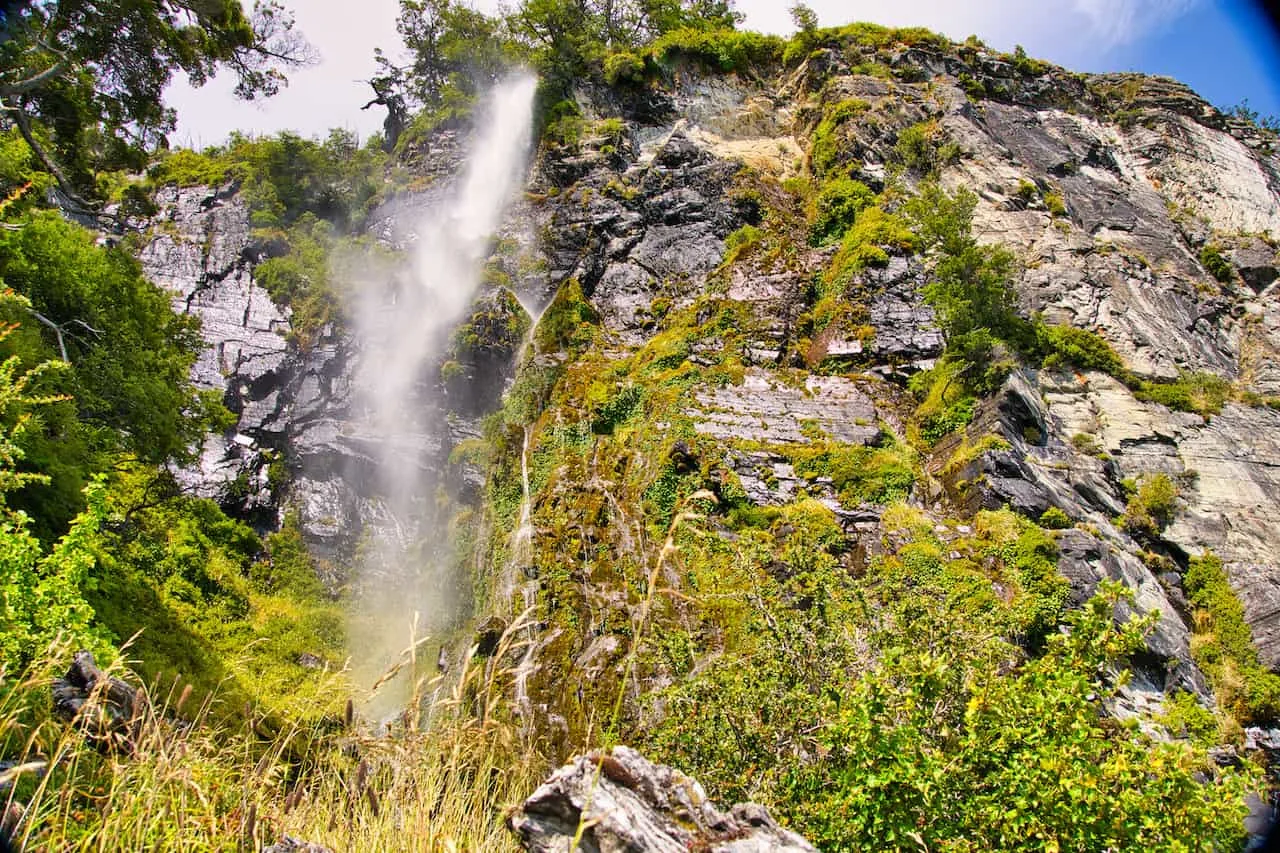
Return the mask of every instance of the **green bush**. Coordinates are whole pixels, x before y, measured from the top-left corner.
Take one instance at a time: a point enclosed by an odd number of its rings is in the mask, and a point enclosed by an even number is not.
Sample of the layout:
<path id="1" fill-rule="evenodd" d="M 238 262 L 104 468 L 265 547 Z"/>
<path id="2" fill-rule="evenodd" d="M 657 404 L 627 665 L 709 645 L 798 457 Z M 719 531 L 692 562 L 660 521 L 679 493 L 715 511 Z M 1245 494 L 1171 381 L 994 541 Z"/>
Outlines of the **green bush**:
<path id="1" fill-rule="evenodd" d="M 817 442 L 790 454 L 795 463 L 795 472 L 808 479 L 829 477 L 843 505 L 853 507 L 863 503 L 885 505 L 906 499 L 916 479 L 915 460 L 909 449 L 893 441 L 889 441 L 876 448 L 823 442 Z"/>
<path id="2" fill-rule="evenodd" d="M 840 240 L 853 225 L 861 212 L 875 203 L 875 193 L 863 183 L 846 177 L 833 179 L 823 184 L 813 201 L 813 207 L 810 218 L 810 241 L 815 245 L 822 245 Z"/>
<path id="3" fill-rule="evenodd" d="M 959 148 L 953 143 L 942 142 L 942 130 L 936 121 L 927 121 L 903 129 L 899 134 L 893 149 L 895 161 L 909 169 L 926 176 L 935 175 L 940 168 L 953 162 L 959 158 Z"/>
<path id="4" fill-rule="evenodd" d="M 1280 677 L 1266 669 L 1261 663 L 1241 603 L 1232 589 L 1220 558 L 1210 553 L 1191 559 L 1183 580 L 1184 589 L 1196 613 L 1192 650 L 1196 662 L 1211 679 L 1220 705 L 1243 724 L 1274 725 L 1280 717 Z"/>
<path id="5" fill-rule="evenodd" d="M 603 68 L 606 81 L 611 85 L 616 85 L 620 83 L 640 83 L 644 79 L 646 67 L 643 57 L 633 52 L 624 50 L 610 54 L 605 59 Z"/>
<path id="6" fill-rule="evenodd" d="M 1096 332 L 1065 325 L 1049 325 L 1037 318 L 1034 328 L 1038 348 L 1043 355 L 1042 368 L 1051 370 L 1068 367 L 1084 370 L 1095 370 L 1117 377 L 1125 376 L 1125 367 L 1120 357 L 1106 340 Z"/>
<path id="7" fill-rule="evenodd" d="M 1197 413 L 1206 418 L 1221 411 L 1222 407 L 1232 394 L 1231 384 L 1224 378 L 1210 372 L 1198 371 L 1194 372 L 1182 372 L 1175 381 L 1140 381 L 1131 386 L 1135 397 L 1140 400 L 1158 403 L 1176 411 Z"/>
<path id="8" fill-rule="evenodd" d="M 866 267 L 887 265 L 891 253 L 909 253 L 917 247 L 917 239 L 902 218 L 877 206 L 863 208 L 856 217 L 852 226 L 847 230 L 831 263 L 822 274 L 822 280 L 827 292 L 841 293 L 852 279 Z"/>
<path id="9" fill-rule="evenodd" d="M 811 135 L 810 146 L 810 159 L 813 173 L 821 177 L 832 177 L 844 159 L 845 144 L 841 137 L 841 127 L 869 109 L 871 105 L 865 101 L 857 99 L 849 99 L 837 103 L 827 110 Z"/>
<path id="10" fill-rule="evenodd" d="M 1225 284 L 1231 283 L 1235 277 L 1235 271 L 1233 266 L 1222 254 L 1219 248 L 1211 244 L 1206 244 L 1202 249 L 1199 255 L 1200 262 L 1207 271 L 1218 281 Z"/>
<path id="11" fill-rule="evenodd" d="M 1065 203 L 1061 194 L 1054 192 L 1046 192 L 1043 196 L 1043 200 L 1047 210 L 1055 217 L 1063 217 L 1067 216 L 1067 209 Z"/>
<path id="12" fill-rule="evenodd" d="M 1131 532 L 1155 536 L 1171 523 L 1177 508 L 1178 488 L 1171 478 L 1165 473 L 1143 476 L 1128 503 L 1122 521 L 1122 527 Z"/>
<path id="13" fill-rule="evenodd" d="M 722 72 L 744 72 L 754 68 L 767 67 L 781 62 L 785 43 L 782 38 L 753 32 L 728 29 L 707 29 L 692 27 L 684 27 L 661 35 L 651 46 L 652 55 L 662 64 L 678 57 L 693 59 L 711 70 Z"/>
<path id="14" fill-rule="evenodd" d="M 1055 506 L 1051 506 L 1042 514 L 1038 522 L 1040 526 L 1047 529 L 1056 530 L 1066 529 L 1072 526 L 1071 518 L 1061 509 Z"/>

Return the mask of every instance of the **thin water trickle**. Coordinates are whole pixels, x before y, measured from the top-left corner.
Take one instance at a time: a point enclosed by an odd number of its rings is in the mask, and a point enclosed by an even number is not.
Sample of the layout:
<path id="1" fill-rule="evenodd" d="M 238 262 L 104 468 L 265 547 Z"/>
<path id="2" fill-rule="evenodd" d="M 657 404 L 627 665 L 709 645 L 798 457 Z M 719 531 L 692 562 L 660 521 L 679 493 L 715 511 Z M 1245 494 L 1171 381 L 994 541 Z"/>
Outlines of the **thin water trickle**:
<path id="1" fill-rule="evenodd" d="M 417 223 L 412 267 L 402 275 L 359 288 L 351 311 L 362 354 L 355 380 L 359 408 L 345 431 L 348 442 L 358 445 L 376 469 L 379 522 L 366 529 L 358 565 L 349 640 L 357 684 L 369 689 L 389 670 L 413 658 L 411 626 L 417 617 L 416 636 L 440 634 L 456 618 L 458 581 L 442 521 L 433 518 L 437 484 L 430 473 L 442 439 L 431 370 L 444 354 L 450 333 L 472 303 L 481 284 L 481 268 L 507 207 L 523 182 L 530 149 L 535 78 L 520 75 L 496 85 L 478 121 L 475 145 L 455 192 Z M 396 713 L 412 695 L 411 671 L 383 683 L 365 711 L 376 720 Z"/>

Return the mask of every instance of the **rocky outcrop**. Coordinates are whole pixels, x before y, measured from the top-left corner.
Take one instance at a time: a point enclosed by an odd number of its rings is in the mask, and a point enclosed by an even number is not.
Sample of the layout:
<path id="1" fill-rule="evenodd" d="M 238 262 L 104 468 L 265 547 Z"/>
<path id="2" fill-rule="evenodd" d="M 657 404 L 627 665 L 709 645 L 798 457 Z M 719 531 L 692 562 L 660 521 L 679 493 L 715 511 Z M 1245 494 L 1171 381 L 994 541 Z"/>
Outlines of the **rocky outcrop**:
<path id="1" fill-rule="evenodd" d="M 273 524 L 275 512 L 269 474 L 270 465 L 282 451 L 289 425 L 281 392 L 292 374 L 295 360 L 286 337 L 290 328 L 288 317 L 253 278 L 252 269 L 260 251 L 252 241 L 248 209 L 234 184 L 222 187 L 161 188 L 155 197 L 159 211 L 150 224 L 150 239 L 139 254 L 147 277 L 171 293 L 175 311 L 199 318 L 204 345 L 191 375 L 198 388 L 222 393 L 226 406 L 239 417 L 237 426 L 227 433 L 207 437 L 194 465 L 178 472 L 180 485 L 200 496 L 213 498 L 236 512 Z"/>
<path id="2" fill-rule="evenodd" d="M 557 853 L 571 848 L 575 839 L 584 851 L 632 851 L 636 853 L 673 853 L 701 849 L 710 853 L 763 853 L 767 851 L 810 853 L 816 849 L 798 835 L 781 827 L 764 808 L 750 803 L 735 805 L 725 813 L 709 801 L 698 782 L 667 766 L 653 764 L 631 748 L 616 746 L 608 753 L 596 752 L 577 758 L 554 773 L 508 820 L 508 825 L 530 853 Z"/>

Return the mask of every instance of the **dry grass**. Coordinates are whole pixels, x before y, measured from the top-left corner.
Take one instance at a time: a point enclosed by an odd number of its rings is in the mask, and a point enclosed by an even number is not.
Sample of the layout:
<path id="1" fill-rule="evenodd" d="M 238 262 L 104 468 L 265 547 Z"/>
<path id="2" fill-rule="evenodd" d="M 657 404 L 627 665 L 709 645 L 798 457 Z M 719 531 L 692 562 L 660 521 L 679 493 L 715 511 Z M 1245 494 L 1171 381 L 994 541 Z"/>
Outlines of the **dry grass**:
<path id="1" fill-rule="evenodd" d="M 219 722 L 208 706 L 185 709 L 191 692 L 174 687 L 138 723 L 133 755 L 103 754 L 87 744 L 82 732 L 51 718 L 49 684 L 70 659 L 70 649 L 56 648 L 19 676 L 0 672 L 0 760 L 19 764 L 0 776 L 0 814 L 17 803 L 25 811 L 12 836 L 21 849 L 68 851 L 143 850 L 257 850 L 287 834 L 327 845 L 337 851 L 494 851 L 519 849 L 502 824 L 506 811 L 529 795 L 548 770 L 509 715 L 504 697 L 520 653 L 522 623 L 517 619 L 490 660 L 477 659 L 447 685 L 418 681 L 418 696 L 445 685 L 444 696 L 424 705 L 424 716 L 383 737 L 361 732 L 349 710 L 346 719 L 324 720 L 307 728 L 265 719 L 246 707 L 239 724 Z M 191 723 L 172 722 L 185 711 Z M 346 683 L 335 675 L 334 690 Z"/>

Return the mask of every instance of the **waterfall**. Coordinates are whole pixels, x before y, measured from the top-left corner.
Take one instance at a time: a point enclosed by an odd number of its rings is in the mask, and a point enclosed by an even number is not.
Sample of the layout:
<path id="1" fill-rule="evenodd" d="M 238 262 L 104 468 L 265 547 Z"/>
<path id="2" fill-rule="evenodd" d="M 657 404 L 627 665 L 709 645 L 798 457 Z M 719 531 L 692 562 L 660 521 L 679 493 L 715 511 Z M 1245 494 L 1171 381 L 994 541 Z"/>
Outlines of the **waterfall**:
<path id="1" fill-rule="evenodd" d="M 472 303 L 480 286 L 482 265 L 507 206 L 523 182 L 529 154 L 535 79 L 523 75 L 498 84 L 477 116 L 475 145 L 454 191 L 416 223 L 411 269 L 376 285 L 359 287 L 351 311 L 361 355 L 355 377 L 358 405 L 344 431 L 346 440 L 361 447 L 376 470 L 378 502 L 370 511 L 378 520 L 367 527 L 358 553 L 349 641 L 357 687 L 380 687 L 365 711 L 377 720 L 404 708 L 412 693 L 414 664 L 423 654 L 414 643 L 445 630 L 457 616 L 457 585 L 443 521 L 434 518 L 436 484 L 430 474 L 442 441 L 434 368 L 445 352 L 451 332 Z M 408 672 L 387 678 L 398 666 Z"/>

